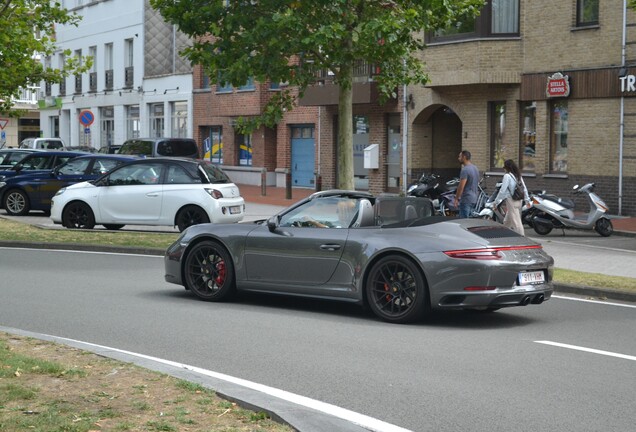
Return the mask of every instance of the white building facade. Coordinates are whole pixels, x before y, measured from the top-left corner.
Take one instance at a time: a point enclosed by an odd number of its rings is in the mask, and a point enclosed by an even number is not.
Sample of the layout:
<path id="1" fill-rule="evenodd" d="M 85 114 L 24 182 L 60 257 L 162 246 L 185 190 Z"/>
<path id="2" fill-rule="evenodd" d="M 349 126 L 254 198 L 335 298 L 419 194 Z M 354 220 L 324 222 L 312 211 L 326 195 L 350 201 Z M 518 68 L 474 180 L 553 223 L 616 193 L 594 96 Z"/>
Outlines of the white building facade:
<path id="1" fill-rule="evenodd" d="M 140 137 L 192 137 L 192 67 L 177 54 L 187 45 L 188 40 L 151 8 L 147 0 L 63 0 L 63 7 L 83 17 L 78 26 L 59 26 L 54 29 L 58 50 L 54 56 L 43 59 L 46 66 L 60 68 L 65 62 L 65 52 L 76 57 L 93 57 L 91 70 L 83 74 L 69 77 L 61 84 L 42 83 L 41 95 L 40 127 L 44 136 L 60 137 L 70 146 L 89 146 L 99 148 L 123 143 L 126 139 Z"/>

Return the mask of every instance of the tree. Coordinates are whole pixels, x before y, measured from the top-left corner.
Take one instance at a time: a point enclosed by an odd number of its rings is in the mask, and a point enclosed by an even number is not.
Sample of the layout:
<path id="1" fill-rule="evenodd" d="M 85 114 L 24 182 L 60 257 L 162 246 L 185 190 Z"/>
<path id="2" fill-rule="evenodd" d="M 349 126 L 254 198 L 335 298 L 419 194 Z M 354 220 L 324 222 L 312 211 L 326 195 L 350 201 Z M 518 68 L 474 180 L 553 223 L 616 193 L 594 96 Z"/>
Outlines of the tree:
<path id="1" fill-rule="evenodd" d="M 353 172 L 352 78 L 355 61 L 364 61 L 379 68 L 380 74 L 374 77 L 384 98 L 396 97 L 399 86 L 406 84 L 425 84 L 428 76 L 416 54 L 425 47 L 424 37 L 425 31 L 449 27 L 456 17 L 477 14 L 483 5 L 482 0 L 151 0 L 151 5 L 159 11 L 167 21 L 177 25 L 180 30 L 192 38 L 193 44 L 182 53 L 195 64 L 201 64 L 209 75 L 235 86 L 243 85 L 251 76 L 258 81 L 286 82 L 302 96 L 305 89 L 315 81 L 317 71 L 328 70 L 333 74 L 334 82 L 339 85 L 338 188 L 354 189 Z M 295 102 L 293 89 L 288 88 L 271 99 L 266 106 L 261 117 L 249 123 L 242 122 L 244 127 L 273 126 L 282 118 L 284 109 L 292 109 Z"/>
<path id="2" fill-rule="evenodd" d="M 80 19 L 77 15 L 71 14 L 58 3 L 46 1 L 24 0 L 0 0 L 0 112 L 11 115 L 19 114 L 12 109 L 13 98 L 19 96 L 21 89 L 31 85 L 39 85 L 41 81 L 57 83 L 70 74 L 79 73 L 86 70 L 91 64 L 90 59 L 82 59 L 83 66 L 80 67 L 80 60 L 72 57 L 70 51 L 66 53 L 67 63 L 65 68 L 61 70 L 55 70 L 49 67 L 45 68 L 37 55 L 49 56 L 55 52 L 54 29 L 55 24 L 76 25 Z"/>

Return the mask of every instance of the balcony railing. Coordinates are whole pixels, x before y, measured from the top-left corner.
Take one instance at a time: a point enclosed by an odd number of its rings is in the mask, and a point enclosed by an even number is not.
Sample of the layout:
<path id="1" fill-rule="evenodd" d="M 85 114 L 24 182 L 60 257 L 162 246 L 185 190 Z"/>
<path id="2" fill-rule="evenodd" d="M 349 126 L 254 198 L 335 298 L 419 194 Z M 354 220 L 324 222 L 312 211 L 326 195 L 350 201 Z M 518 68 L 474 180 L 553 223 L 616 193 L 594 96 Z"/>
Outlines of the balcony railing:
<path id="1" fill-rule="evenodd" d="M 374 76 L 380 73 L 379 67 L 363 61 L 357 61 L 354 65 L 352 75 L 354 82 L 372 81 Z M 323 84 L 332 82 L 334 78 L 334 74 L 330 70 L 323 69 L 315 72 L 316 80 L 316 84 Z"/>
<path id="2" fill-rule="evenodd" d="M 38 93 L 40 89 L 36 87 L 29 88 L 23 88 L 20 90 L 20 94 L 15 100 L 16 103 L 27 104 L 36 104 L 38 100 Z"/>
<path id="3" fill-rule="evenodd" d="M 112 69 L 110 70 L 106 70 L 105 73 L 105 90 L 113 90 L 113 71 Z"/>
<path id="4" fill-rule="evenodd" d="M 125 70 L 125 83 L 124 87 L 127 88 L 132 88 L 134 84 L 134 67 L 126 67 Z"/>
<path id="5" fill-rule="evenodd" d="M 97 72 L 91 72 L 89 75 L 89 91 L 94 93 L 95 92 L 97 91 Z"/>

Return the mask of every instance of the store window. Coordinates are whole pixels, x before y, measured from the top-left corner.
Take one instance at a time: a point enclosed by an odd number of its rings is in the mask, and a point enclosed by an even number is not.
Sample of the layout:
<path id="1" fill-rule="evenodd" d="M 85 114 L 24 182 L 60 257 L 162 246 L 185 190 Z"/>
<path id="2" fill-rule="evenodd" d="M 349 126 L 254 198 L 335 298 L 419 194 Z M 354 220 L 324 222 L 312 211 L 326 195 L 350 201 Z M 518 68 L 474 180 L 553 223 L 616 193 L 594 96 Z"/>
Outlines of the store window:
<path id="1" fill-rule="evenodd" d="M 521 118 L 521 143 L 520 147 L 521 163 L 521 171 L 534 172 L 536 167 L 536 102 L 523 102 L 520 110 Z"/>
<path id="2" fill-rule="evenodd" d="M 599 25 L 599 0 L 577 0 L 577 26 L 582 26 Z"/>
<path id="3" fill-rule="evenodd" d="M 186 138 L 188 135 L 188 115 L 187 102 L 184 101 L 180 102 L 175 102 L 171 103 L 172 113 L 172 117 L 171 121 L 172 125 L 172 137 Z"/>
<path id="4" fill-rule="evenodd" d="M 246 166 L 252 166 L 252 134 L 247 134 L 243 135 L 237 135 L 237 142 L 239 150 L 239 165 Z"/>
<path id="5" fill-rule="evenodd" d="M 370 145 L 370 137 L 369 133 L 370 129 L 370 125 L 368 116 L 353 116 L 353 151 L 354 173 L 354 181 L 356 189 L 365 190 L 369 189 L 368 181 L 369 169 L 364 167 L 364 149 Z"/>
<path id="6" fill-rule="evenodd" d="M 213 126 L 208 128 L 205 135 L 206 137 L 203 142 L 204 158 L 209 160 L 214 163 L 223 164 L 223 153 L 222 132 L 222 128 L 219 126 Z"/>
<path id="7" fill-rule="evenodd" d="M 506 121 L 506 104 L 505 100 L 500 102 L 490 102 L 490 119 L 491 123 L 490 128 L 490 142 L 492 159 L 491 164 L 491 169 L 502 169 L 506 159 L 512 159 L 514 156 L 512 149 L 505 145 Z"/>
<path id="8" fill-rule="evenodd" d="M 149 104 L 149 117 L 150 133 L 150 137 L 162 137 L 164 134 L 164 104 L 162 103 Z"/>
<path id="9" fill-rule="evenodd" d="M 140 109 L 139 105 L 131 105 L 126 107 L 126 135 L 127 139 L 140 138 Z"/>
<path id="10" fill-rule="evenodd" d="M 561 100 L 552 102 L 551 111 L 551 131 L 550 154 L 551 173 L 567 173 L 567 164 L 568 148 L 567 144 L 568 132 L 568 104 L 567 100 Z"/>

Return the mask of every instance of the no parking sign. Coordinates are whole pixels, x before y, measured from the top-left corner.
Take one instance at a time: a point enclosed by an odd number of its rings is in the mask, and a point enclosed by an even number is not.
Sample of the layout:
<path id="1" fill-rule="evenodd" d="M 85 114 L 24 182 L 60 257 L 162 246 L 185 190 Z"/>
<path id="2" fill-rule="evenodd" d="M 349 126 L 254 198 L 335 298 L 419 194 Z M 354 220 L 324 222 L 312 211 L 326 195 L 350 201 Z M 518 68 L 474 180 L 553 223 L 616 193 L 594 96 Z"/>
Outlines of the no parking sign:
<path id="1" fill-rule="evenodd" d="M 79 115 L 79 119 L 80 123 L 86 127 L 89 127 L 94 121 L 94 114 L 89 110 L 82 110 Z"/>

